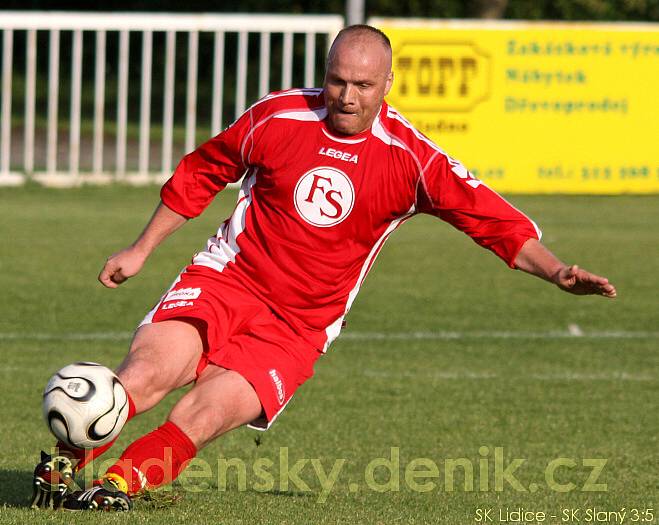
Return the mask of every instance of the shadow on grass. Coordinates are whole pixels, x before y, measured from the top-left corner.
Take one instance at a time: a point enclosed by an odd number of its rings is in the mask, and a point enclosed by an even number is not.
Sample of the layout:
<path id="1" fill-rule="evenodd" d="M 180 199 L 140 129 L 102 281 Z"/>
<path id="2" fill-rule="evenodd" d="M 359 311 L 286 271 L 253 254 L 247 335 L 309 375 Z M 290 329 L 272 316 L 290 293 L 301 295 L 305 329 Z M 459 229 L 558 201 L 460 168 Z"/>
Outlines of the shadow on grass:
<path id="1" fill-rule="evenodd" d="M 16 507 L 29 508 L 31 502 L 32 490 L 32 471 L 14 470 L 0 469 L 0 506 Z"/>

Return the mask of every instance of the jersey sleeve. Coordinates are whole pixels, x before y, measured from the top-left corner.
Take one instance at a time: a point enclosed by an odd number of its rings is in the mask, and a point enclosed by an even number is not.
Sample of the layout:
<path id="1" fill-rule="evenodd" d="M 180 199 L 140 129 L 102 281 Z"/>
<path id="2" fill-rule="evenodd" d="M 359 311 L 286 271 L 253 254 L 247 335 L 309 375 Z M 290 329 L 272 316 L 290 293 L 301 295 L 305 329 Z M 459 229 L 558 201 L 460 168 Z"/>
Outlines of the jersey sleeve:
<path id="1" fill-rule="evenodd" d="M 525 241 L 531 238 L 540 239 L 541 233 L 533 221 L 475 177 L 458 161 L 438 152 L 420 178 L 417 193 L 417 207 L 420 212 L 428 213 L 438 217 L 470 236 L 477 244 L 492 251 L 512 268 L 516 267 L 514 262 Z"/>
<path id="2" fill-rule="evenodd" d="M 225 188 L 228 183 L 237 182 L 248 168 L 248 162 L 244 157 L 246 148 L 251 148 L 252 126 L 254 119 L 252 107 L 231 126 L 190 153 L 183 157 L 173 174 L 161 189 L 160 195 L 163 202 L 167 207 L 187 218 L 197 217 L 208 206 L 216 194 Z"/>

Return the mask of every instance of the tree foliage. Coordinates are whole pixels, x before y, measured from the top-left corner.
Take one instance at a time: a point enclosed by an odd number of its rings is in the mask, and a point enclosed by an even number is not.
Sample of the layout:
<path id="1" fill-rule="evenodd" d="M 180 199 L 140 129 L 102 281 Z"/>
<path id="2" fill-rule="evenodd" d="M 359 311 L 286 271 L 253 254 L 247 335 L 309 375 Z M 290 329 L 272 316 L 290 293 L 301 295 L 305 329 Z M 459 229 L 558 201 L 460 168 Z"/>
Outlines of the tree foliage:
<path id="1" fill-rule="evenodd" d="M 366 16 L 441 18 L 501 18 L 512 19 L 545 20 L 659 21 L 659 0 L 408 0 L 404 2 L 397 0 L 365 0 Z M 62 1 L 50 0 L 3 0 L 2 9 L 106 11 L 225 12 L 244 12 L 318 14 L 345 14 L 345 0 L 224 0 L 220 1 L 198 0 L 189 0 L 182 2 L 175 0 L 161 0 L 157 3 L 147 0 L 116 0 L 112 2 L 100 3 L 77 0 Z"/>

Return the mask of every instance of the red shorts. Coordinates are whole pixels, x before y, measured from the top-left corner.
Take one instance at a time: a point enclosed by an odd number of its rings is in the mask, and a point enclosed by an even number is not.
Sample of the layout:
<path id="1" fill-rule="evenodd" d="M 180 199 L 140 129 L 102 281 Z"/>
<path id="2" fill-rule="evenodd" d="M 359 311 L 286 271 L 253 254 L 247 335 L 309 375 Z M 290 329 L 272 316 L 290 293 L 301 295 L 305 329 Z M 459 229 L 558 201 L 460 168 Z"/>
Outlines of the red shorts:
<path id="1" fill-rule="evenodd" d="M 233 278 L 215 270 L 199 265 L 189 265 L 179 276 L 174 284 L 152 311 L 147 315 L 140 325 L 167 320 L 202 320 L 205 327 L 204 351 L 197 367 L 197 377 L 209 363 L 238 372 L 255 388 L 265 414 L 248 426 L 263 430 L 268 428 L 286 405 L 298 387 L 313 375 L 313 365 L 322 353 L 294 332 L 285 321 L 278 317 L 262 302 Z"/>

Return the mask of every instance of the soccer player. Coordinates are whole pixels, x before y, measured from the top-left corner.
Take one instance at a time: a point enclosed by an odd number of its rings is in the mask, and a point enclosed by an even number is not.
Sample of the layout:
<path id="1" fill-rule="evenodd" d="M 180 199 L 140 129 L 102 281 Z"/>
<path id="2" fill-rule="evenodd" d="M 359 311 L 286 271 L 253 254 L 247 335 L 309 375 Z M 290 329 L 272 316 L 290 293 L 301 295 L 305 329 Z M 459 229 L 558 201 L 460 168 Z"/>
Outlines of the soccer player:
<path id="1" fill-rule="evenodd" d="M 270 94 L 256 103 L 231 126 L 183 158 L 161 193 L 161 201 L 140 237 L 127 248 L 109 257 L 98 279 L 112 289 L 138 273 L 156 246 L 190 219 L 199 215 L 226 184 L 243 179 L 235 210 L 175 280 L 137 330 L 129 352 L 117 372 L 130 397 L 130 417 L 150 409 L 174 389 L 193 383 L 160 427 L 131 444 L 94 488 L 72 493 L 66 484 L 55 504 L 71 510 L 93 508 L 129 510 L 132 495 L 172 481 L 200 449 L 219 436 L 243 424 L 266 430 L 285 407 L 298 387 L 312 376 L 314 364 L 340 332 L 343 320 L 384 242 L 396 228 L 418 213 L 427 213 L 447 221 L 514 268 L 536 275 L 569 292 L 616 297 L 616 290 L 607 279 L 560 261 L 539 242 L 540 233 L 535 224 L 417 130 L 384 100 L 393 83 L 389 38 L 375 28 L 359 25 L 343 29 L 330 47 L 323 89 L 297 89 Z M 60 444 L 61 456 L 44 458 L 34 475 L 41 482 L 56 471 L 70 476 L 111 445 L 90 451 L 68 450 Z M 40 505 L 49 496 L 38 492 L 34 500 Z M 141 466 L 163 461 L 167 468 Z"/>

